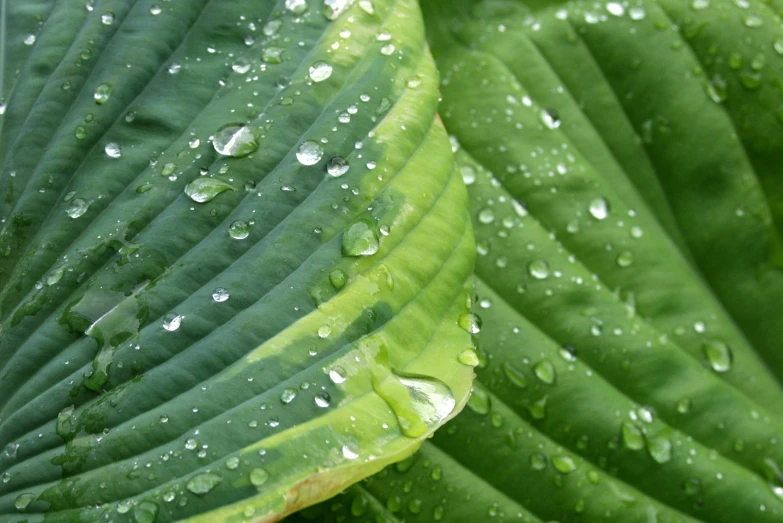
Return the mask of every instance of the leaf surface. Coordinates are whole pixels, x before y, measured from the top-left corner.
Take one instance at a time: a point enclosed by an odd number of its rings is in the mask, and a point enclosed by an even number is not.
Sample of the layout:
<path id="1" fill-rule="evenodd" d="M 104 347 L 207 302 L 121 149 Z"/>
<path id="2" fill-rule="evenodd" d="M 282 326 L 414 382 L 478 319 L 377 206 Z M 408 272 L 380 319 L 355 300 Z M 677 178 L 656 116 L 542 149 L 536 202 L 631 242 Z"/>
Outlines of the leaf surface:
<path id="1" fill-rule="evenodd" d="M 780 160 L 783 149 L 783 45 L 779 3 L 719 1 L 561 2 L 491 0 L 423 3 L 430 42 L 442 75 L 441 115 L 452 137 L 459 168 L 469 187 L 477 244 L 477 312 L 482 319 L 478 376 L 468 408 L 425 445 L 409 467 L 393 466 L 324 506 L 316 521 L 429 521 L 692 522 L 780 521 L 783 516 L 781 353 L 779 331 L 783 321 L 783 274 L 780 263 Z"/>
<path id="2" fill-rule="evenodd" d="M 1 139 L 0 322 L 0 520 L 9 521 L 271 521 L 324 498 L 414 451 L 435 428 L 463 408 L 473 373 L 457 356 L 472 344 L 465 325 L 468 278 L 473 268 L 474 246 L 464 185 L 454 166 L 443 126 L 436 120 L 437 78 L 417 6 L 409 0 L 341 1 L 100 1 L 78 2 L 3 2 Z"/>

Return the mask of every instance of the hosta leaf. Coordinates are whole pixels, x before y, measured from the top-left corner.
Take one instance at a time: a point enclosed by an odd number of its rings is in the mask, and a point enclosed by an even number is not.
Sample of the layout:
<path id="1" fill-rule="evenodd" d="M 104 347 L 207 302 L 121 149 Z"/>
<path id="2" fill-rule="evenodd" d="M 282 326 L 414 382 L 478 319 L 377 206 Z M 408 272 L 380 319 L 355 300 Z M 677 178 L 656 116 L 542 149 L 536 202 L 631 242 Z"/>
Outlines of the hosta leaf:
<path id="1" fill-rule="evenodd" d="M 459 167 L 468 185 L 477 240 L 477 313 L 482 317 L 479 375 L 466 411 L 434 436 L 409 467 L 394 466 L 323 506 L 318 521 L 384 521 L 737 522 L 771 522 L 783 519 L 783 393 L 783 359 L 779 334 L 783 319 L 783 274 L 780 263 L 780 159 L 783 152 L 783 55 L 780 2 L 693 1 L 595 2 L 571 3 L 498 0 L 449 2 L 423 2 L 431 45 L 442 74 L 441 116 L 453 138 Z"/>
<path id="2" fill-rule="evenodd" d="M 0 142 L 2 226 L 0 234 L 0 322 L 0 521 L 272 521 L 321 499 L 413 452 L 432 431 L 464 406 L 473 371 L 458 359 L 469 346 L 466 281 L 473 267 L 474 249 L 464 184 L 454 166 L 443 127 L 436 119 L 437 75 L 426 47 L 420 12 L 413 1 L 161 1 L 93 0 L 85 2 L 2 2 L 2 95 L 5 99 Z"/>

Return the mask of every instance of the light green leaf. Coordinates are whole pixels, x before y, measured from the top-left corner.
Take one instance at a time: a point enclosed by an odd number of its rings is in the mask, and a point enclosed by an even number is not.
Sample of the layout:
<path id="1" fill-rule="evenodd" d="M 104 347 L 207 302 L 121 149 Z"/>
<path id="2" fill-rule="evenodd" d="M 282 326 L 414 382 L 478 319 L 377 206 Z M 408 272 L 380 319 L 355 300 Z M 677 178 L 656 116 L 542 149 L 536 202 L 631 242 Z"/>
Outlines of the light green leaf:
<path id="1" fill-rule="evenodd" d="M 392 467 L 323 506 L 315 521 L 382 521 L 737 522 L 777 522 L 783 518 L 783 416 L 781 326 L 783 322 L 783 274 L 780 262 L 780 161 L 783 150 L 783 58 L 774 45 L 782 36 L 780 2 L 717 0 L 702 1 L 576 2 L 489 0 L 482 2 L 423 1 L 432 49 L 441 70 L 443 101 L 439 112 L 452 136 L 459 167 L 468 185 L 478 246 L 476 312 L 482 319 L 478 376 L 468 408 L 424 446 L 409 471 Z M 352 506 L 367 497 L 367 511 L 357 516 Z M 436 482 L 430 474 L 437 467 L 447 472 Z"/>
<path id="2" fill-rule="evenodd" d="M 2 97 L 8 102 L 0 119 L 1 208 L 0 257 L 0 520 L 9 522 L 134 521 L 271 521 L 324 498 L 416 450 L 423 440 L 465 405 L 473 372 L 459 357 L 473 344 L 460 322 L 468 310 L 466 282 L 473 268 L 474 248 L 465 189 L 451 157 L 447 136 L 437 118 L 437 72 L 426 48 L 421 14 L 412 0 L 334 1 L 90 0 L 86 2 L 2 2 Z M 361 223 L 360 236 L 346 233 Z"/>

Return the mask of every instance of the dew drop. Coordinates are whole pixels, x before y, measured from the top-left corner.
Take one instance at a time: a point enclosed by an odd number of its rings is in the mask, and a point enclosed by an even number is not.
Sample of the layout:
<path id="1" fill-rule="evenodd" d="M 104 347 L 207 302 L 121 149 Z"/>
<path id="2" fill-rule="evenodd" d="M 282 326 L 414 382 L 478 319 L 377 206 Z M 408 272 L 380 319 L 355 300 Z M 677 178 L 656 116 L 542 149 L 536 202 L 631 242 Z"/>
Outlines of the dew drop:
<path id="1" fill-rule="evenodd" d="M 728 345 L 718 340 L 711 340 L 703 343 L 702 349 L 708 363 L 713 370 L 721 373 L 726 372 L 730 369 L 732 361 L 732 352 Z"/>
<path id="2" fill-rule="evenodd" d="M 517 387 L 522 388 L 526 388 L 528 385 L 528 379 L 521 371 L 516 368 L 509 362 L 504 362 L 502 366 L 504 373 L 510 382 Z"/>
<path id="3" fill-rule="evenodd" d="M 317 142 L 311 141 L 304 141 L 299 147 L 296 154 L 297 159 L 302 165 L 309 166 L 313 165 L 319 162 L 323 155 L 323 148 Z"/>
<path id="4" fill-rule="evenodd" d="M 101 22 L 105 25 L 111 25 L 114 21 L 115 17 L 113 13 L 106 13 L 101 16 Z"/>
<path id="5" fill-rule="evenodd" d="M 28 493 L 24 493 L 18 496 L 17 496 L 15 500 L 14 505 L 17 510 L 22 511 L 26 509 L 35 498 L 34 494 Z"/>
<path id="6" fill-rule="evenodd" d="M 113 142 L 109 142 L 104 148 L 105 154 L 112 158 L 116 159 L 121 157 L 121 148 L 117 143 Z"/>
<path id="7" fill-rule="evenodd" d="M 246 156 L 256 151 L 259 146 L 258 140 L 255 131 L 248 126 L 242 125 L 231 124 L 223 127 L 217 132 L 212 141 L 214 149 L 221 155 L 238 158 Z"/>
<path id="8" fill-rule="evenodd" d="M 72 219 L 76 219 L 80 217 L 86 213 L 89 208 L 90 203 L 81 198 L 77 198 L 72 201 L 70 205 L 66 210 L 67 215 Z"/>
<path id="9" fill-rule="evenodd" d="M 343 234 L 342 241 L 342 255 L 351 257 L 368 256 L 376 254 L 380 248 L 379 239 L 376 231 L 372 224 L 364 220 L 355 221 Z"/>
<path id="10" fill-rule="evenodd" d="M 589 212 L 591 216 L 597 220 L 603 220 L 608 217 L 610 210 L 609 202 L 604 198 L 596 198 L 589 203 Z"/>
<path id="11" fill-rule="evenodd" d="M 322 408 L 328 408 L 331 404 L 331 396 L 325 391 L 319 391 L 314 397 L 314 402 L 317 407 Z"/>
<path id="12" fill-rule="evenodd" d="M 617 255 L 616 262 L 618 266 L 622 268 L 626 268 L 632 265 L 633 261 L 633 256 L 631 252 L 627 251 L 623 251 Z"/>
<path id="13" fill-rule="evenodd" d="M 158 517 L 159 508 L 157 504 L 149 501 L 142 501 L 134 507 L 133 513 L 136 523 L 154 523 Z"/>
<path id="14" fill-rule="evenodd" d="M 555 129 L 560 128 L 561 122 L 558 112 L 553 109 L 543 109 L 540 113 L 539 117 L 544 126 L 550 129 Z"/>
<path id="15" fill-rule="evenodd" d="M 214 473 L 202 473 L 189 480 L 186 485 L 187 490 L 197 495 L 202 496 L 208 493 L 218 485 L 222 481 L 222 477 Z"/>
<path id="16" fill-rule="evenodd" d="M 640 429 L 629 420 L 625 420 L 622 424 L 621 431 L 623 442 L 626 447 L 632 450 L 640 450 L 644 448 L 645 444 L 643 433 Z"/>
<path id="17" fill-rule="evenodd" d="M 249 479 L 252 485 L 259 487 L 266 483 L 269 478 L 269 473 L 262 468 L 255 468 L 251 470 Z"/>
<path id="18" fill-rule="evenodd" d="M 205 203 L 210 201 L 216 197 L 220 193 L 231 190 L 232 191 L 236 190 L 231 184 L 211 177 L 204 176 L 197 178 L 186 186 L 184 190 L 185 194 L 198 203 Z"/>
<path id="19" fill-rule="evenodd" d="M 489 395 L 484 389 L 475 384 L 468 399 L 467 406 L 477 414 L 484 415 L 488 414 L 490 410 L 491 402 Z"/>
<path id="20" fill-rule="evenodd" d="M 556 455 L 551 458 L 552 464 L 555 469 L 564 474 L 572 473 L 577 467 L 576 463 L 572 457 L 565 455 Z"/>
<path id="21" fill-rule="evenodd" d="M 349 166 L 345 159 L 341 157 L 332 157 L 327 164 L 327 173 L 333 177 L 339 177 L 343 175 L 348 172 Z"/>
<path id="22" fill-rule="evenodd" d="M 104 103 L 110 99 L 111 94 L 112 90 L 109 84 L 103 83 L 98 85 L 93 95 L 95 102 L 100 105 Z"/>
<path id="23" fill-rule="evenodd" d="M 672 444 L 664 432 L 647 438 L 647 449 L 649 454 L 657 463 L 661 464 L 669 462 L 671 460 L 672 452 Z"/>
<path id="24" fill-rule="evenodd" d="M 479 359 L 477 353 L 471 348 L 463 350 L 458 357 L 458 361 L 463 364 L 471 367 L 475 367 L 479 365 Z"/>
<path id="25" fill-rule="evenodd" d="M 169 313 L 164 317 L 163 324 L 163 328 L 168 331 L 171 332 L 175 331 L 180 328 L 184 316 L 174 313 Z"/>
<path id="26" fill-rule="evenodd" d="M 270 64 L 278 64 L 282 63 L 283 59 L 283 54 L 285 50 L 283 48 L 271 46 L 264 49 L 262 53 L 262 58 L 265 63 Z"/>
<path id="27" fill-rule="evenodd" d="M 220 303 L 227 301 L 230 297 L 229 291 L 224 288 L 216 288 L 212 294 L 212 298 L 215 302 Z"/>
<path id="28" fill-rule="evenodd" d="M 318 328 L 317 333 L 318 337 L 322 339 L 324 339 L 328 338 L 331 333 L 331 328 L 329 325 L 323 324 Z"/>
<path id="29" fill-rule="evenodd" d="M 322 61 L 318 61 L 313 64 L 309 69 L 309 76 L 312 81 L 317 83 L 322 82 L 326 80 L 332 75 L 333 69 L 331 65 L 327 63 Z"/>
<path id="30" fill-rule="evenodd" d="M 338 384 L 345 382 L 347 378 L 347 374 L 343 368 L 339 366 L 336 366 L 330 369 L 328 373 L 329 377 L 333 383 Z"/>
<path id="31" fill-rule="evenodd" d="M 288 404 L 292 402 L 295 398 L 297 394 L 296 389 L 291 388 L 287 388 L 282 391 L 280 398 L 281 403 Z"/>
<path id="32" fill-rule="evenodd" d="M 556 370 L 554 366 L 549 360 L 543 360 L 535 365 L 533 369 L 534 373 L 538 379 L 544 383 L 552 385 L 556 379 Z"/>
<path id="33" fill-rule="evenodd" d="M 541 280 L 548 278 L 550 274 L 549 264 L 544 260 L 538 259 L 532 261 L 528 263 L 528 272 L 533 278 Z"/>
<path id="34" fill-rule="evenodd" d="M 481 318 L 477 315 L 472 313 L 463 313 L 458 319 L 458 324 L 460 328 L 471 334 L 478 334 L 481 329 L 482 322 Z"/>
<path id="35" fill-rule="evenodd" d="M 248 237 L 250 233 L 251 227 L 247 222 L 240 220 L 235 220 L 229 227 L 229 236 L 236 240 L 242 240 Z"/>
<path id="36" fill-rule="evenodd" d="M 379 383 L 373 380 L 373 385 L 376 392 L 386 402 L 397 417 L 402 432 L 406 437 L 418 438 L 439 426 L 452 412 L 456 404 L 453 394 L 447 385 L 438 379 L 431 377 L 409 375 L 404 376 L 392 371 L 386 379 Z"/>

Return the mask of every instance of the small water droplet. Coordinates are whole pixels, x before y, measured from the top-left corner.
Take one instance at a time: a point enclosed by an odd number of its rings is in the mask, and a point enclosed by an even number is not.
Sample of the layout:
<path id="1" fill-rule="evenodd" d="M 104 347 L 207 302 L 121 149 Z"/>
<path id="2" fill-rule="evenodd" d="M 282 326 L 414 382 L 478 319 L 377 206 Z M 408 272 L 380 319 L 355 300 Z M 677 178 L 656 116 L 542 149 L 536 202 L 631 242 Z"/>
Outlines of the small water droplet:
<path id="1" fill-rule="evenodd" d="M 214 473 L 201 473 L 189 480 L 186 485 L 187 490 L 197 495 L 202 496 L 208 493 L 218 485 L 222 481 L 222 477 Z"/>
<path id="2" fill-rule="evenodd" d="M 328 338 L 331 333 L 331 328 L 329 325 L 323 324 L 318 328 L 317 333 L 319 338 L 324 339 Z"/>
<path id="3" fill-rule="evenodd" d="M 149 501 L 143 501 L 134 506 L 133 513 L 136 523 L 154 523 L 157 519 L 159 508 L 157 504 Z"/>
<path id="4" fill-rule="evenodd" d="M 553 109 L 542 109 L 539 116 L 542 123 L 549 129 L 556 129 L 560 127 L 561 121 L 558 113 Z"/>
<path id="5" fill-rule="evenodd" d="M 657 463 L 661 464 L 669 462 L 671 460 L 672 452 L 672 444 L 666 435 L 665 431 L 647 438 L 647 449 L 649 454 Z"/>
<path id="6" fill-rule="evenodd" d="M 262 58 L 265 63 L 270 64 L 279 64 L 283 62 L 283 56 L 285 49 L 275 46 L 271 46 L 264 49 L 262 53 Z"/>
<path id="7" fill-rule="evenodd" d="M 116 159 L 121 157 L 121 148 L 117 143 L 113 142 L 108 142 L 105 147 L 105 153 L 110 157 Z"/>
<path id="8" fill-rule="evenodd" d="M 110 25 L 114 22 L 115 16 L 114 18 L 114 14 L 109 12 L 110 13 L 106 13 L 101 16 L 101 22 L 105 25 Z"/>
<path id="9" fill-rule="evenodd" d="M 348 172 L 349 166 L 345 159 L 341 157 L 332 157 L 327 164 L 327 173 L 333 177 L 339 177 L 343 175 Z"/>
<path id="10" fill-rule="evenodd" d="M 618 266 L 622 268 L 626 268 L 632 265 L 633 261 L 633 254 L 628 251 L 623 251 L 617 255 L 616 262 Z"/>
<path id="11" fill-rule="evenodd" d="M 24 45 L 30 46 L 34 45 L 37 39 L 36 35 L 34 34 L 27 34 L 23 40 Z"/>
<path id="12" fill-rule="evenodd" d="M 34 494 L 28 493 L 24 493 L 16 497 L 14 504 L 17 510 L 22 511 L 26 509 L 29 505 L 35 498 Z"/>
<path id="13" fill-rule="evenodd" d="M 708 363 L 714 371 L 722 373 L 730 370 L 732 359 L 732 352 L 728 345 L 718 340 L 712 340 L 703 342 L 702 349 Z"/>
<path id="14" fill-rule="evenodd" d="M 474 334 L 478 334 L 481 329 L 482 322 L 481 318 L 477 315 L 472 313 L 463 313 L 458 319 L 458 324 L 461 328 L 469 333 Z"/>
<path id="15" fill-rule="evenodd" d="M 333 69 L 331 65 L 327 63 L 322 61 L 318 61 L 313 64 L 309 69 L 309 73 L 310 79 L 314 82 L 318 83 L 326 80 L 332 75 Z"/>
<path id="16" fill-rule="evenodd" d="M 493 223 L 495 219 L 494 211 L 490 208 L 485 208 L 480 210 L 477 216 L 480 223 L 487 225 Z"/>
<path id="17" fill-rule="evenodd" d="M 297 159 L 302 165 L 309 166 L 317 164 L 321 159 L 323 155 L 323 148 L 317 142 L 311 141 L 304 141 L 299 147 L 296 154 Z"/>
<path id="18" fill-rule="evenodd" d="M 476 413 L 481 415 L 485 415 L 489 413 L 491 405 L 491 400 L 487 392 L 482 388 L 475 384 L 468 399 L 467 406 Z"/>
<path id="19" fill-rule="evenodd" d="M 212 294 L 212 298 L 215 302 L 220 303 L 227 301 L 230 297 L 229 291 L 224 288 L 216 288 Z"/>
<path id="20" fill-rule="evenodd" d="M 95 91 L 93 96 L 96 103 L 100 105 L 104 103 L 110 99 L 111 94 L 112 90 L 110 84 L 103 83 L 98 85 Z"/>
<path id="21" fill-rule="evenodd" d="M 177 330 L 181 325 L 184 316 L 174 313 L 169 313 L 164 317 L 163 324 L 163 328 L 168 331 L 172 332 Z"/>
<path id="22" fill-rule="evenodd" d="M 677 403 L 677 412 L 681 414 L 687 414 L 690 410 L 692 406 L 692 400 L 688 398 L 681 398 Z"/>
<path id="23" fill-rule="evenodd" d="M 458 361 L 463 364 L 468 366 L 475 367 L 479 364 L 479 359 L 477 353 L 471 348 L 463 350 L 458 357 Z"/>
<path id="24" fill-rule="evenodd" d="M 153 16 L 157 16 L 158 15 L 162 12 L 162 8 L 157 4 L 153 4 L 150 8 L 150 12 Z"/>
<path id="25" fill-rule="evenodd" d="M 77 198 L 72 201 L 70 206 L 66 210 L 67 215 L 72 219 L 76 219 L 80 217 L 86 213 L 91 203 L 81 198 Z"/>
<path id="26" fill-rule="evenodd" d="M 528 380 L 526 376 L 518 369 L 508 362 L 504 362 L 502 366 L 504 373 L 511 383 L 517 387 L 522 388 L 526 388 L 528 385 Z"/>
<path id="27" fill-rule="evenodd" d="M 544 260 L 540 259 L 530 261 L 527 268 L 529 274 L 536 279 L 542 280 L 548 278 L 550 274 L 549 264 Z"/>
<path id="28" fill-rule="evenodd" d="M 608 201 L 604 198 L 596 198 L 589 203 L 589 212 L 591 216 L 597 220 L 603 220 L 608 217 L 610 210 L 610 206 Z"/>
<path id="29" fill-rule="evenodd" d="M 223 127 L 217 132 L 213 139 L 213 147 L 221 155 L 238 158 L 246 156 L 256 151 L 259 146 L 258 140 L 255 131 L 248 126 L 242 125 L 231 124 Z"/>
<path id="30" fill-rule="evenodd" d="M 339 366 L 336 366 L 329 370 L 328 375 L 332 382 L 336 384 L 340 384 L 346 381 L 347 377 L 346 370 Z"/>
<path id="31" fill-rule="evenodd" d="M 645 444 L 643 433 L 640 429 L 629 420 L 625 420 L 622 424 L 621 432 L 624 445 L 631 450 L 640 450 L 644 448 Z"/>
<path id="32" fill-rule="evenodd" d="M 296 389 L 292 388 L 287 388 L 282 391 L 280 398 L 281 403 L 288 404 L 292 402 L 295 398 L 297 394 Z"/>
<path id="33" fill-rule="evenodd" d="M 554 366 L 549 360 L 543 360 L 535 365 L 533 369 L 534 373 L 538 379 L 544 383 L 549 384 L 554 384 L 556 377 L 556 370 Z"/>
<path id="34" fill-rule="evenodd" d="M 325 391 L 319 391 L 314 397 L 314 402 L 318 408 L 328 408 L 331 404 L 331 396 Z"/>
<path id="35" fill-rule="evenodd" d="M 198 203 L 205 203 L 211 201 L 219 194 L 226 191 L 232 191 L 236 190 L 231 184 L 211 177 L 204 176 L 197 178 L 186 186 L 184 190 L 185 194 L 189 196 L 192 200 Z"/>
<path id="36" fill-rule="evenodd" d="M 251 227 L 247 222 L 240 220 L 235 220 L 229 227 L 229 236 L 236 240 L 242 240 L 248 237 L 250 233 Z"/>
<path id="37" fill-rule="evenodd" d="M 269 473 L 261 467 L 252 469 L 249 478 L 252 485 L 259 487 L 266 483 L 269 478 Z"/>

